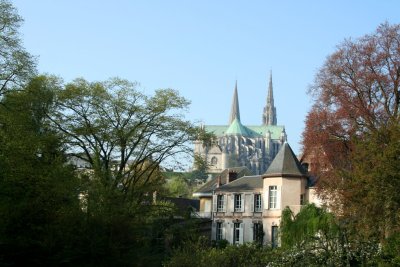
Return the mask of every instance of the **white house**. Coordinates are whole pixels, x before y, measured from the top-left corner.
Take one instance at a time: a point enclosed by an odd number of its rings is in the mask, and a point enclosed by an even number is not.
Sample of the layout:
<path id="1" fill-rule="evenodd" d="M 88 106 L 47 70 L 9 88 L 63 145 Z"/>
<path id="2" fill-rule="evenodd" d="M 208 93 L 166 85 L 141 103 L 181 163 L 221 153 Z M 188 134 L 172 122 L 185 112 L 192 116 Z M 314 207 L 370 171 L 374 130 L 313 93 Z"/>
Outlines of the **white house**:
<path id="1" fill-rule="evenodd" d="M 282 211 L 285 207 L 289 207 L 294 213 L 298 213 L 303 204 L 313 202 L 319 204 L 320 200 L 316 197 L 314 188 L 312 187 L 311 180 L 308 176 L 290 147 L 288 143 L 284 143 L 273 161 L 265 173 L 261 175 L 251 176 L 240 176 L 235 179 L 226 179 L 221 184 L 221 178 L 217 178 L 210 182 L 206 188 L 202 187 L 203 192 L 197 192 L 193 195 L 200 197 L 200 201 L 204 202 L 206 197 L 211 203 L 207 206 L 212 209 L 210 213 L 212 222 L 211 240 L 220 240 L 224 239 L 233 244 L 242 244 L 246 242 L 260 242 L 266 245 L 270 245 L 274 247 L 279 245 L 279 227 L 281 220 Z M 233 174 L 235 169 L 230 169 L 227 173 Z M 204 211 L 205 205 L 200 206 L 200 211 Z M 240 170 L 243 174 L 243 169 L 236 169 Z"/>

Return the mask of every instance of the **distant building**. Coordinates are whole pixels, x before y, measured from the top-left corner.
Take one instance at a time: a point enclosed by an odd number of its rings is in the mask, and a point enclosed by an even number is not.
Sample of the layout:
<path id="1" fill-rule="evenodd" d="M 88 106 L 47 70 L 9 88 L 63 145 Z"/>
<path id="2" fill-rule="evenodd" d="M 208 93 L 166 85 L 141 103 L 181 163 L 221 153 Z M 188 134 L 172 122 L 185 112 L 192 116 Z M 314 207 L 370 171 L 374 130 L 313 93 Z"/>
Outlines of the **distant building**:
<path id="1" fill-rule="evenodd" d="M 209 215 L 212 220 L 211 240 L 218 240 L 224 239 L 233 244 L 242 244 L 246 242 L 257 242 L 274 247 L 279 246 L 279 228 L 281 221 L 282 210 L 288 206 L 296 215 L 305 203 L 321 203 L 317 197 L 313 186 L 314 180 L 308 176 L 290 147 L 288 143 L 284 143 L 273 161 L 265 173 L 261 175 L 248 175 L 246 167 L 227 169 L 193 194 L 200 198 L 200 214 Z"/>
<path id="2" fill-rule="evenodd" d="M 205 125 L 205 130 L 216 135 L 217 139 L 215 143 L 210 146 L 206 146 L 200 141 L 195 141 L 194 153 L 200 156 L 208 162 L 209 166 L 209 172 L 214 173 L 219 173 L 228 168 L 241 166 L 245 166 L 254 174 L 261 174 L 265 172 L 282 145 L 287 139 L 284 126 L 278 126 L 276 110 L 274 103 L 272 77 L 271 73 L 269 84 L 267 100 L 262 115 L 262 125 L 246 126 L 242 124 L 240 117 L 238 91 L 236 82 L 228 125 Z"/>

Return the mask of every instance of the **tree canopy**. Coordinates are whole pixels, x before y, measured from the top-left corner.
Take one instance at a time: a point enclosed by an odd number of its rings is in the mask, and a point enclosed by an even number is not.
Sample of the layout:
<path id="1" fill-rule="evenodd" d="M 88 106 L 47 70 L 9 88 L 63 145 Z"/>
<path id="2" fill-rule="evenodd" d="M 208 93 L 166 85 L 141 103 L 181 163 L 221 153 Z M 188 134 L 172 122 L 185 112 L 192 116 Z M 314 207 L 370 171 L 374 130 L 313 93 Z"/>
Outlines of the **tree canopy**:
<path id="1" fill-rule="evenodd" d="M 0 77 L 0 96 L 2 95 L 11 89 L 20 88 L 36 74 L 36 64 L 34 59 L 24 48 L 18 31 L 23 21 L 23 19 L 18 15 L 16 10 L 8 0 L 0 0 Z"/>
<path id="2" fill-rule="evenodd" d="M 306 119 L 306 126 L 303 135 L 304 152 L 311 157 L 311 172 L 319 177 L 318 184 L 320 193 L 337 213 L 355 223 L 358 234 L 364 231 L 369 236 L 373 235 L 381 240 L 398 227 L 399 200 L 395 197 L 400 177 L 398 156 L 393 156 L 399 152 L 398 143 L 399 138 L 398 131 L 400 124 L 399 116 L 400 94 L 400 25 L 384 23 L 379 26 L 375 32 L 357 39 L 349 39 L 340 44 L 334 53 L 329 56 L 316 76 L 314 83 L 309 90 L 314 99 L 314 104 Z M 378 221 L 375 216 L 380 216 Z"/>

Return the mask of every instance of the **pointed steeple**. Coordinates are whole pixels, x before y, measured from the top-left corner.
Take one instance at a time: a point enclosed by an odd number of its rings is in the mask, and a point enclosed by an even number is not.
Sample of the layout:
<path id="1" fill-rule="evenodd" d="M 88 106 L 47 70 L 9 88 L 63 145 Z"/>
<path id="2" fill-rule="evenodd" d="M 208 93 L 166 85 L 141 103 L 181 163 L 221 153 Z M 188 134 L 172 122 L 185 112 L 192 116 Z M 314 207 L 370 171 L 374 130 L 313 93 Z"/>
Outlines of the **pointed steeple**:
<path id="1" fill-rule="evenodd" d="M 240 123 L 240 116 L 239 105 L 237 89 L 237 82 L 236 80 L 235 86 L 233 98 L 232 103 L 230 116 L 229 121 L 229 126 L 236 118 Z"/>
<path id="2" fill-rule="evenodd" d="M 273 89 L 272 76 L 272 70 L 270 73 L 270 77 L 268 89 L 268 93 L 266 105 L 264 108 L 263 113 L 263 125 L 276 125 L 277 123 L 276 113 L 276 109 L 274 105 Z"/>

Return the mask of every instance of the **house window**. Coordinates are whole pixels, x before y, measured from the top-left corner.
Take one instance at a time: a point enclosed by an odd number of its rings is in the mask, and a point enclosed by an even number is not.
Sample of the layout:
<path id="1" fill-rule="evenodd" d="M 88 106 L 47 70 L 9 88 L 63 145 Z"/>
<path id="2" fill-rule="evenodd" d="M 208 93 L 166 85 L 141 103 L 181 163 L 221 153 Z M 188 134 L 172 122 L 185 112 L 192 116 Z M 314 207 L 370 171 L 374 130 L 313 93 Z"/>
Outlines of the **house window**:
<path id="1" fill-rule="evenodd" d="M 242 224 L 240 223 L 234 223 L 234 227 L 233 240 L 233 244 L 240 244 L 242 239 L 242 226 L 241 228 Z"/>
<path id="2" fill-rule="evenodd" d="M 276 248 L 278 245 L 278 226 L 272 226 L 271 233 L 271 244 L 272 248 Z"/>
<path id="3" fill-rule="evenodd" d="M 300 197 L 300 205 L 304 205 L 305 203 L 305 194 L 301 194 Z"/>
<path id="4" fill-rule="evenodd" d="M 263 238 L 264 234 L 263 229 L 263 225 L 260 223 L 254 223 L 253 226 L 253 241 L 262 244 L 263 242 Z"/>
<path id="5" fill-rule="evenodd" d="M 240 194 L 235 194 L 234 197 L 234 211 L 237 212 L 241 212 L 242 210 L 242 195 Z"/>
<path id="6" fill-rule="evenodd" d="M 262 203 L 261 194 L 255 194 L 254 197 L 254 212 L 262 212 Z"/>
<path id="7" fill-rule="evenodd" d="M 217 159 L 216 157 L 212 157 L 211 161 L 211 165 L 217 165 L 218 160 Z"/>
<path id="8" fill-rule="evenodd" d="M 222 195 L 217 195 L 217 211 L 219 212 L 223 212 L 224 210 L 224 196 Z"/>
<path id="9" fill-rule="evenodd" d="M 223 234 L 223 230 L 222 226 L 223 228 L 222 222 L 217 222 L 216 227 L 216 240 L 222 240 L 223 238 L 222 232 Z"/>
<path id="10" fill-rule="evenodd" d="M 277 207 L 277 186 L 269 186 L 269 209 L 276 209 Z"/>

